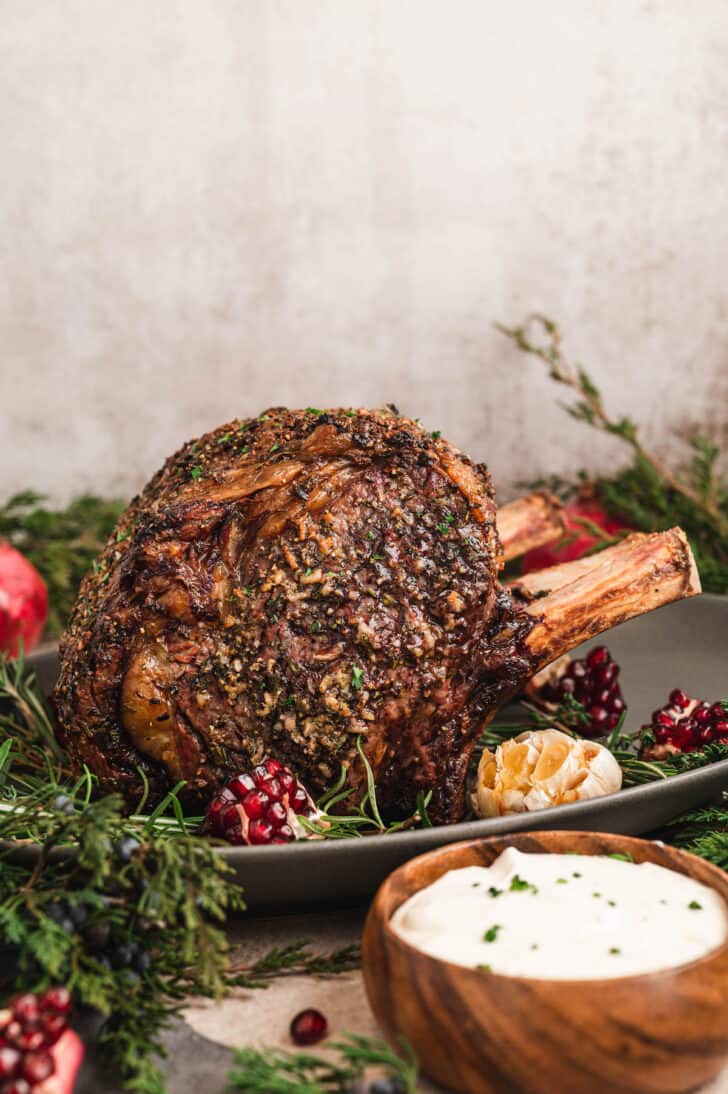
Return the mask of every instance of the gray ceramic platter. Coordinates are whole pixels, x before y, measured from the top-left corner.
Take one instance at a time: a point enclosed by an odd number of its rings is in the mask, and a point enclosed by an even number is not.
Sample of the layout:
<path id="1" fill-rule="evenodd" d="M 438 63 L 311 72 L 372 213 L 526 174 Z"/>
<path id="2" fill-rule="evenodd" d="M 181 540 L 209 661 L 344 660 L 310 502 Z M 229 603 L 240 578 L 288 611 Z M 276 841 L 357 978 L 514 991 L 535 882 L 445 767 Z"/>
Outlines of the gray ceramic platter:
<path id="1" fill-rule="evenodd" d="M 419 853 L 452 842 L 506 832 L 543 829 L 575 829 L 637 835 L 656 830 L 681 813 L 703 805 L 728 786 L 728 760 L 668 779 L 625 790 L 607 797 L 530 813 L 407 832 L 339 841 L 313 841 L 273 847 L 232 848 L 220 850 L 244 886 L 248 906 L 274 906 L 349 902 L 369 896 L 390 871 Z M 633 728 L 648 720 L 651 711 L 665 702 L 670 690 L 678 685 L 694 696 L 715 700 L 728 695 L 728 597 L 706 596 L 674 604 L 613 629 L 603 640 L 621 666 L 622 689 L 629 708 L 628 725 Z M 52 687 L 58 665 L 55 650 L 33 654 L 28 660 L 36 668 L 41 684 L 48 691 Z M 512 721 L 513 710 L 502 715 Z"/>

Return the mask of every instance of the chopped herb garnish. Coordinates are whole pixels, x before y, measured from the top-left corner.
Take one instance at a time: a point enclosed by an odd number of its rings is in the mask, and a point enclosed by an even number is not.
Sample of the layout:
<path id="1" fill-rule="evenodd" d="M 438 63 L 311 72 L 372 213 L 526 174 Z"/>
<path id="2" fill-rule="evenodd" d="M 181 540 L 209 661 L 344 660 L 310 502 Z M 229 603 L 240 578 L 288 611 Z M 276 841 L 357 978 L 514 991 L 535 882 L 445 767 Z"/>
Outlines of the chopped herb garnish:
<path id="1" fill-rule="evenodd" d="M 572 876 L 577 879 L 582 877 L 582 873 L 576 871 L 572 873 Z"/>
<path id="2" fill-rule="evenodd" d="M 431 435 L 432 439 L 439 439 L 441 436 L 441 431 L 439 430 L 435 430 L 433 431 L 432 431 L 430 435 Z"/>
<path id="3" fill-rule="evenodd" d="M 352 666 L 351 687 L 356 690 L 362 690 L 363 684 L 363 671 L 360 667 L 356 666 Z"/>
<path id="4" fill-rule="evenodd" d="M 617 902 L 613 900 L 608 900 L 607 902 L 610 907 L 616 907 L 616 904 Z"/>
<path id="5" fill-rule="evenodd" d="M 320 633 L 322 629 L 320 622 L 314 620 L 311 625 L 311 633 Z"/>
<path id="6" fill-rule="evenodd" d="M 226 432 L 226 433 L 222 435 L 217 439 L 216 443 L 219 445 L 226 443 L 231 439 L 232 435 L 230 432 Z"/>
<path id="7" fill-rule="evenodd" d="M 202 469 L 199 465 L 193 467 L 190 472 L 190 477 L 195 481 L 199 480 L 202 476 Z"/>
<path id="8" fill-rule="evenodd" d="M 539 949 L 539 945 L 538 943 L 535 943 L 531 944 L 530 948 L 533 952 Z"/>
<path id="9" fill-rule="evenodd" d="M 124 541 L 129 538 L 130 532 L 128 529 L 123 531 L 118 531 L 115 538 L 117 543 L 120 543 Z"/>
<path id="10" fill-rule="evenodd" d="M 596 891 L 592 893 L 593 898 L 601 898 L 602 896 L 601 892 Z"/>
<path id="11" fill-rule="evenodd" d="M 280 445 L 279 443 L 274 443 L 269 450 L 270 454 L 274 453 L 279 450 L 281 446 Z"/>
<path id="12" fill-rule="evenodd" d="M 483 941 L 489 943 L 496 941 L 498 933 L 502 929 L 501 925 L 496 924 L 491 927 L 484 933 L 483 937 Z"/>
<path id="13" fill-rule="evenodd" d="M 494 898 L 500 896 L 504 890 L 499 889 L 494 886 L 490 886 L 488 890 L 489 895 Z"/>
<path id="14" fill-rule="evenodd" d="M 492 970 L 490 964 L 479 964 L 476 966 L 479 971 L 491 972 Z"/>
<path id="15" fill-rule="evenodd" d="M 687 907 L 691 910 L 702 910 L 702 905 L 696 900 L 692 900 Z"/>
<path id="16" fill-rule="evenodd" d="M 620 948 L 618 947 L 610 947 L 609 950 L 610 955 L 618 955 L 622 952 Z"/>
<path id="17" fill-rule="evenodd" d="M 473 883 L 472 883 L 471 887 L 480 887 L 481 882 L 475 882 Z"/>
<path id="18" fill-rule="evenodd" d="M 448 533 L 450 527 L 453 523 L 455 518 L 450 512 L 444 514 L 443 521 L 437 525 L 437 531 L 444 535 Z"/>
<path id="19" fill-rule="evenodd" d="M 311 407 L 305 408 L 305 412 L 312 415 L 317 416 L 324 414 L 324 410 L 319 409 Z"/>
<path id="20" fill-rule="evenodd" d="M 529 890 L 535 894 L 539 891 L 535 885 L 523 879 L 518 875 L 514 875 L 511 881 L 510 888 L 511 891 L 524 891 Z"/>
<path id="21" fill-rule="evenodd" d="M 634 858 L 630 853 L 626 852 L 624 853 L 611 853 L 608 857 L 616 860 L 634 863 Z"/>
<path id="22" fill-rule="evenodd" d="M 568 879 L 561 877 L 556 879 L 556 884 L 566 884 L 568 883 Z"/>

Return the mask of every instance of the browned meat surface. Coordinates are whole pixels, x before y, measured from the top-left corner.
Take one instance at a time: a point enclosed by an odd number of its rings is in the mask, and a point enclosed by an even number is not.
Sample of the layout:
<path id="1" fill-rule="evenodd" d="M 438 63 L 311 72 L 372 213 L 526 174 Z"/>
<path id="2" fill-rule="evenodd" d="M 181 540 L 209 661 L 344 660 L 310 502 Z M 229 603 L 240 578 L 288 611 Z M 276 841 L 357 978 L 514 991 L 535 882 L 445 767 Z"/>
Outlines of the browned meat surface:
<path id="1" fill-rule="evenodd" d="M 502 560 L 489 473 L 412 420 L 372 411 L 290 411 L 275 407 L 256 419 L 233 422 L 180 449 L 132 503 L 83 586 L 61 650 L 61 674 L 55 693 L 60 733 L 75 766 L 89 765 L 105 790 L 119 790 L 132 807 L 148 781 L 152 803 L 182 779 L 188 804 L 199 808 L 225 779 L 270 754 L 292 768 L 315 793 L 330 785 L 345 764 L 351 789 L 359 794 L 364 773 L 355 747 L 358 740 L 372 766 L 382 808 L 390 817 L 406 814 L 414 808 L 418 791 L 434 790 L 430 816 L 437 822 L 457 821 L 463 813 L 465 776 L 474 743 L 488 720 L 538 667 L 608 626 L 699 589 L 689 549 L 680 531 L 634 538 L 598 556 L 524 578 L 509 591 L 497 582 Z M 534 535 L 534 509 L 532 501 L 506 516 L 511 546 Z M 559 512 L 536 501 L 536 533 L 544 536 L 560 526 Z"/>
<path id="2" fill-rule="evenodd" d="M 139 798 L 143 769 L 156 799 L 177 780 L 186 780 L 189 804 L 201 804 L 226 776 L 271 754 L 290 766 L 317 792 L 337 778 L 341 763 L 350 764 L 352 786 L 363 777 L 354 746 L 359 737 L 375 772 L 381 804 L 393 816 L 413 809 L 418 790 L 434 788 L 433 817 L 446 822 L 462 815 L 465 772 L 473 744 L 487 716 L 530 670 L 521 646 L 533 620 L 497 583 L 500 555 L 490 477 L 443 439 L 433 437 L 412 420 L 368 411 L 293 412 L 276 408 L 251 421 L 231 423 L 185 447 L 169 460 L 123 517 L 94 572 L 87 577 L 61 652 L 62 672 L 55 696 L 63 738 L 76 765 L 88 764 L 106 789 L 119 789 L 131 805 Z"/>

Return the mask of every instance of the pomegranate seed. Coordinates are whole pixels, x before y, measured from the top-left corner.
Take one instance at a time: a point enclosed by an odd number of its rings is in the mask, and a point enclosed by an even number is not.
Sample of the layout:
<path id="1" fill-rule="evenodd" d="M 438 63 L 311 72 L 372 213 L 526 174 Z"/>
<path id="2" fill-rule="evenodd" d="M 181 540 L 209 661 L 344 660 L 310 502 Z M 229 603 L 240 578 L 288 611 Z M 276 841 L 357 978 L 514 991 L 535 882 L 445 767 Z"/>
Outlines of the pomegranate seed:
<path id="1" fill-rule="evenodd" d="M 589 710 L 592 720 L 592 725 L 600 729 L 604 728 L 609 719 L 609 713 L 603 706 L 594 706 Z"/>
<path id="2" fill-rule="evenodd" d="M 252 777 L 247 774 L 240 774 L 232 778 L 227 784 L 227 788 L 234 796 L 238 800 L 242 798 L 249 792 L 255 790 L 256 785 Z"/>
<path id="3" fill-rule="evenodd" d="M 21 1055 L 16 1049 L 6 1046 L 0 1049 L 0 1079 L 11 1078 L 16 1074 L 21 1061 Z"/>
<path id="4" fill-rule="evenodd" d="M 45 1038 L 45 1043 L 50 1046 L 58 1040 L 65 1030 L 67 1024 L 64 1016 L 60 1014 L 51 1014 L 43 1019 L 42 1026 Z"/>
<path id="5" fill-rule="evenodd" d="M 328 1025 L 326 1017 L 319 1011 L 313 1008 L 308 1008 L 298 1013 L 291 1022 L 290 1033 L 295 1044 L 303 1046 L 313 1045 L 321 1041 L 326 1035 L 328 1031 Z"/>
<path id="6" fill-rule="evenodd" d="M 684 709 L 690 704 L 690 700 L 687 694 L 681 688 L 675 688 L 670 692 L 669 699 L 669 704 Z"/>
<path id="7" fill-rule="evenodd" d="M 254 820 L 262 818 L 266 813 L 267 808 L 270 804 L 270 799 L 267 794 L 260 790 L 254 790 L 245 796 L 242 803 L 245 811 L 250 820 Z"/>
<path id="8" fill-rule="evenodd" d="M 280 801 L 283 796 L 283 789 L 280 782 L 275 778 L 271 778 L 260 784 L 260 789 L 266 793 L 271 800 L 275 801 Z"/>
<path id="9" fill-rule="evenodd" d="M 298 784 L 296 779 L 291 773 L 284 770 L 277 776 L 285 793 L 290 795 L 295 792 Z"/>
<path id="10" fill-rule="evenodd" d="M 0 1094 L 32 1094 L 32 1089 L 29 1083 L 22 1078 L 18 1078 L 5 1085 L 0 1088 Z"/>
<path id="11" fill-rule="evenodd" d="M 29 1052 L 35 1052 L 43 1048 L 46 1043 L 45 1032 L 41 1029 L 27 1029 L 15 1040 L 15 1047 L 20 1051 L 24 1053 Z"/>
<path id="12" fill-rule="evenodd" d="M 14 1044 L 18 1037 L 22 1034 L 23 1030 L 21 1025 L 17 1020 L 13 1020 L 4 1027 L 3 1033 L 5 1040 L 11 1044 Z"/>
<path id="13" fill-rule="evenodd" d="M 610 660 L 610 655 L 608 649 L 603 646 L 599 646 L 592 649 L 587 656 L 586 660 L 589 667 L 593 669 L 603 665 Z"/>
<path id="14" fill-rule="evenodd" d="M 273 802 L 267 812 L 267 819 L 277 828 L 279 828 L 287 822 L 287 811 L 281 802 Z"/>
<path id="15" fill-rule="evenodd" d="M 290 770 L 273 758 L 266 758 L 250 772 L 241 773 L 230 779 L 226 786 L 211 801 L 207 809 L 206 824 L 215 834 L 221 835 L 233 845 L 283 843 L 297 838 L 293 823 L 295 814 L 315 816 L 315 806 L 307 791 Z"/>
<path id="16" fill-rule="evenodd" d="M 693 719 L 701 726 L 709 723 L 713 717 L 710 707 L 706 704 L 703 704 L 693 712 Z"/>
<path id="17" fill-rule="evenodd" d="M 714 729 L 716 734 L 720 736 L 728 734 L 728 721 L 724 718 L 722 718 L 714 723 Z"/>
<path id="18" fill-rule="evenodd" d="M 547 704 L 560 705 L 570 694 L 582 705 L 590 716 L 590 723 L 578 727 L 581 734 L 588 737 L 603 735 L 617 725 L 621 714 L 626 708 L 619 684 L 619 665 L 613 661 L 606 646 L 591 649 L 586 658 L 569 661 L 559 676 L 554 677 L 541 688 L 537 696 L 540 701 Z"/>
<path id="19" fill-rule="evenodd" d="M 69 1015 L 72 1005 L 72 997 L 70 992 L 67 988 L 60 986 L 48 988 L 39 998 L 40 1009 L 45 1010 L 50 1010 L 59 1015 Z"/>
<path id="20" fill-rule="evenodd" d="M 11 1004 L 12 1013 L 15 1018 L 22 1023 L 33 1022 L 39 1017 L 40 1009 L 39 1002 L 36 996 L 30 993 L 26 993 L 17 997 Z"/>
<path id="21" fill-rule="evenodd" d="M 210 827 L 218 834 L 222 834 L 223 829 L 222 814 L 229 806 L 236 801 L 236 797 L 230 790 L 226 788 L 219 793 L 210 806 L 207 812 L 207 821 Z"/>
<path id="22" fill-rule="evenodd" d="M 55 1064 L 52 1056 L 47 1052 L 36 1052 L 27 1054 L 22 1065 L 22 1076 L 32 1085 L 38 1084 L 44 1082 L 55 1070 Z"/>
<path id="23" fill-rule="evenodd" d="M 255 820 L 251 822 L 248 831 L 248 839 L 251 845 L 260 845 L 270 842 L 273 836 L 274 832 L 273 826 L 264 820 Z"/>
<path id="24" fill-rule="evenodd" d="M 306 811 L 310 806 L 310 799 L 304 790 L 299 787 L 293 794 L 290 799 L 290 803 L 295 813 L 300 814 Z"/>
<path id="25" fill-rule="evenodd" d="M 237 804 L 229 805 L 219 814 L 219 830 L 222 835 L 229 829 L 240 825 L 241 821 Z"/>

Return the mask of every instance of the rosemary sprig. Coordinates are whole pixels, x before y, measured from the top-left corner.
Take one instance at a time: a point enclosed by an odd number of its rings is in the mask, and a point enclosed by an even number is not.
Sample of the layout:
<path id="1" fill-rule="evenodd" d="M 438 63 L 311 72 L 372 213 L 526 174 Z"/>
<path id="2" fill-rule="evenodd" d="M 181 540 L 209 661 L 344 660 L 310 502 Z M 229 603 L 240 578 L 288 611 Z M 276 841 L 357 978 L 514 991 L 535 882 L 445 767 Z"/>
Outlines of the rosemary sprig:
<path id="1" fill-rule="evenodd" d="M 417 1062 L 410 1046 L 404 1041 L 399 1042 L 402 1055 L 397 1054 L 383 1041 L 355 1034 L 347 1034 L 339 1041 L 326 1046 L 338 1054 L 338 1059 L 335 1063 L 312 1054 L 291 1052 L 275 1049 L 242 1049 L 235 1054 L 236 1069 L 228 1075 L 228 1089 L 244 1094 L 344 1094 L 370 1070 L 384 1071 L 388 1077 L 398 1080 L 401 1094 L 415 1094 L 418 1070 Z"/>
<path id="2" fill-rule="evenodd" d="M 432 827 L 427 811 L 432 797 L 432 791 L 418 793 L 415 808 L 411 815 L 402 820 L 387 822 L 381 817 L 373 771 L 363 749 L 360 738 L 356 738 L 356 747 L 360 761 L 364 769 L 366 789 L 359 803 L 353 805 L 347 801 L 347 812 L 340 814 L 330 812 L 335 806 L 349 798 L 348 770 L 343 764 L 338 780 L 318 801 L 319 816 L 311 819 L 299 818 L 306 829 L 318 837 L 326 839 L 342 839 L 374 834 L 390 834 L 417 826 Z"/>
<path id="3" fill-rule="evenodd" d="M 49 596 L 49 616 L 46 632 L 48 636 L 56 636 L 61 632 L 71 611 L 82 579 L 103 547 L 124 507 L 121 501 L 104 499 L 91 495 L 83 495 L 71 501 L 67 507 L 59 509 L 47 508 L 43 495 L 27 489 L 11 497 L 0 509 L 0 537 L 8 540 L 26 555 L 37 568 L 48 586 Z"/>
<path id="4" fill-rule="evenodd" d="M 282 977 L 311 976 L 317 979 L 328 979 L 359 969 L 361 960 L 359 944 L 351 944 L 327 953 L 311 953 L 309 941 L 301 940 L 282 947 L 273 947 L 262 957 L 253 962 L 230 962 L 226 974 L 227 985 L 245 988 L 266 988 L 271 981 Z"/>
<path id="5" fill-rule="evenodd" d="M 576 401 L 564 408 L 573 418 L 623 441 L 631 451 L 633 464 L 611 477 L 601 476 L 592 481 L 586 471 L 579 472 L 576 484 L 552 475 L 541 482 L 564 497 L 577 490 L 595 493 L 608 512 L 638 530 L 653 531 L 679 525 L 685 530 L 694 551 L 705 591 L 728 593 L 728 484 L 718 473 L 720 447 L 710 438 L 697 433 L 687 439 L 691 454 L 684 467 L 674 470 L 647 448 L 641 438 L 638 426 L 630 417 L 615 418 L 606 410 L 601 393 L 591 377 L 581 366 L 570 363 L 561 351 L 561 335 L 558 325 L 546 316 L 534 313 L 516 327 L 496 326 L 524 353 L 542 360 L 547 365 L 551 379 L 576 393 Z"/>

